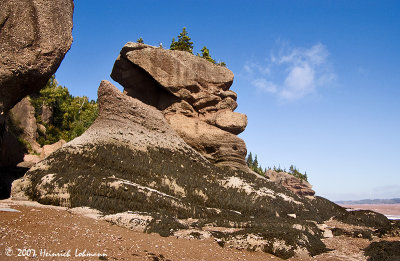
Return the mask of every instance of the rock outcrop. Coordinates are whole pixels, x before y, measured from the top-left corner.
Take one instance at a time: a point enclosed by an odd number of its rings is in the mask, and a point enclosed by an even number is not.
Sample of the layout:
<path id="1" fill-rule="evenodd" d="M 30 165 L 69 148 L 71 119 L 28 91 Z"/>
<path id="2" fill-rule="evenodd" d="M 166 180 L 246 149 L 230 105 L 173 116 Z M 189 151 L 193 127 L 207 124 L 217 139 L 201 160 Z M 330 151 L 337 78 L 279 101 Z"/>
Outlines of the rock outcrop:
<path id="1" fill-rule="evenodd" d="M 10 113 L 11 119 L 15 127 L 16 127 L 23 132 L 20 136 L 29 148 L 30 152 L 34 153 L 40 153 L 40 146 L 36 140 L 38 136 L 37 131 L 37 124 L 35 116 L 35 110 L 30 101 L 30 97 L 25 97 L 11 109 Z"/>
<path id="2" fill-rule="evenodd" d="M 8 126 L 8 111 L 24 97 L 44 87 L 49 78 L 54 74 L 72 43 L 72 32 L 73 0 L 1 0 L 0 5 L 0 166 L 7 166 L 16 164 L 23 159 L 23 147 L 19 146 L 14 134 L 9 132 L 12 126 Z"/>
<path id="3" fill-rule="evenodd" d="M 40 150 L 40 157 L 39 155 L 40 160 L 42 160 L 46 158 L 54 152 L 60 148 L 65 144 L 66 144 L 66 141 L 61 139 L 59 141 L 49 145 L 44 145 Z"/>
<path id="4" fill-rule="evenodd" d="M 182 236 L 194 234 L 201 237 L 213 237 L 218 239 L 219 244 L 238 248 L 265 251 L 284 258 L 306 254 L 315 255 L 327 250 L 321 240 L 323 234 L 316 224 L 332 218 L 378 227 L 387 226 L 389 221 L 382 215 L 374 213 L 360 218 L 356 212 L 348 212 L 339 206 L 320 197 L 302 197 L 250 171 L 234 170 L 216 167 L 183 140 L 168 123 L 162 112 L 136 99 L 123 94 L 109 82 L 103 80 L 98 91 L 99 116 L 90 128 L 81 136 L 66 144 L 29 170 L 22 179 L 14 181 L 12 189 L 12 198 L 36 200 L 41 203 L 74 207 L 89 207 L 99 210 L 105 214 L 127 213 L 123 216 L 129 219 L 121 222 L 131 227 L 138 223 L 138 228 L 166 236 L 171 235 Z"/>
<path id="5" fill-rule="evenodd" d="M 72 26 L 73 4 L 73 0 L 2 0 L 0 3 L 0 114 L 6 113 L 9 110 L 18 102 L 27 95 L 44 87 L 51 75 L 54 74 L 72 43 Z"/>
<path id="6" fill-rule="evenodd" d="M 265 174 L 268 179 L 280 185 L 281 185 L 295 193 L 301 196 L 314 196 L 315 192 L 316 191 L 312 190 L 312 185 L 306 181 L 298 178 L 285 172 L 277 172 L 273 170 L 268 170 Z"/>
<path id="7" fill-rule="evenodd" d="M 213 163 L 220 166 L 227 166 L 235 168 L 247 168 L 245 162 L 246 150 L 245 143 L 235 135 L 243 132 L 247 124 L 247 116 L 233 111 L 237 108 L 236 100 L 237 94 L 229 89 L 233 81 L 233 73 L 225 67 L 215 65 L 206 60 L 183 51 L 172 51 L 143 44 L 127 43 L 122 49 L 115 63 L 111 76 L 115 80 L 124 86 L 125 93 L 161 110 L 171 125 L 184 140 L 188 144 Z"/>

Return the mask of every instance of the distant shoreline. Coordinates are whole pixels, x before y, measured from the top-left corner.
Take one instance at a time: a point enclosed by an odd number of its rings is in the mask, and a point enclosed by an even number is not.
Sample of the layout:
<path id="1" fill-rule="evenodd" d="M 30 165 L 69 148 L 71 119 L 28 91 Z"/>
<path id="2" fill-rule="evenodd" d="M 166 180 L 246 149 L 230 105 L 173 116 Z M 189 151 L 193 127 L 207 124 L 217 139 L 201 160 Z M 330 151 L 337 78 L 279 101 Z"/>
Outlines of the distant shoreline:
<path id="1" fill-rule="evenodd" d="M 347 209 L 360 210 L 371 210 L 382 214 L 389 218 L 389 219 L 396 220 L 400 219 L 400 203 L 396 204 L 338 204 L 341 206 Z"/>
<path id="2" fill-rule="evenodd" d="M 393 198 L 391 199 L 370 199 L 356 200 L 338 201 L 333 201 L 337 204 L 342 205 L 353 205 L 372 204 L 400 204 L 400 198 Z"/>

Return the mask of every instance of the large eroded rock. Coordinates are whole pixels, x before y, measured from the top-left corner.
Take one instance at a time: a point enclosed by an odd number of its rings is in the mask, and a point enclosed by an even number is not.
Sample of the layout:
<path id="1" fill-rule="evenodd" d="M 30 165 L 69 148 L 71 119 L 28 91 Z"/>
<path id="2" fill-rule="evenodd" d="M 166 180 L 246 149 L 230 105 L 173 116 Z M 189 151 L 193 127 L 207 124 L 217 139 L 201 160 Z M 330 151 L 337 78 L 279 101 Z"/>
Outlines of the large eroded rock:
<path id="1" fill-rule="evenodd" d="M 0 114 L 4 114 L 25 96 L 44 87 L 51 75 L 54 74 L 72 43 L 72 32 L 73 0 L 2 0 L 0 3 Z"/>
<path id="2" fill-rule="evenodd" d="M 373 220 L 372 226 L 384 226 L 389 222 L 384 216 L 376 214 L 364 215 L 364 220 L 359 218 L 357 212 L 349 212 L 335 204 L 319 197 L 301 197 L 282 187 L 250 171 L 233 170 L 216 167 L 183 141 L 168 123 L 160 111 L 122 93 L 108 82 L 103 80 L 99 89 L 99 116 L 91 127 L 81 136 L 68 143 L 29 170 L 22 179 L 14 181 L 12 188 L 12 198 L 37 200 L 41 203 L 74 207 L 90 207 L 101 211 L 105 214 L 117 214 L 114 219 L 110 216 L 110 220 L 116 220 L 122 225 L 164 235 L 189 236 L 194 234 L 200 237 L 217 237 L 220 244 L 245 249 L 264 251 L 285 258 L 295 255 L 316 254 L 327 251 L 321 240 L 323 232 L 315 225 L 333 217 L 340 220 L 357 220 L 362 223 Z"/>
<path id="3" fill-rule="evenodd" d="M 268 170 L 265 174 L 268 179 L 278 184 L 283 186 L 297 194 L 303 196 L 313 196 L 316 192 L 312 189 L 312 185 L 306 181 L 298 178 L 285 172 L 279 172 L 272 170 Z"/>
<path id="4" fill-rule="evenodd" d="M 25 97 L 11 109 L 10 113 L 9 113 L 14 126 L 18 128 L 22 133 L 20 136 L 24 141 L 28 147 L 29 152 L 34 153 L 40 153 L 40 146 L 36 140 L 38 136 L 37 131 L 37 124 L 35 116 L 35 110 L 30 101 L 30 97 Z"/>
<path id="5" fill-rule="evenodd" d="M 173 51 L 137 43 L 127 43 L 122 49 L 115 63 L 111 76 L 115 80 L 124 86 L 125 93 L 161 110 L 167 118 L 171 125 L 185 141 L 213 163 L 234 168 L 247 168 L 245 162 L 246 148 L 244 142 L 235 136 L 243 131 L 247 125 L 247 116 L 233 111 L 237 108 L 236 100 L 237 94 L 229 89 L 233 81 L 233 73 L 225 67 L 218 66 L 204 59 L 184 51 Z M 183 124 L 178 122 L 187 118 L 187 122 Z M 190 129 L 185 128 L 190 124 Z"/>

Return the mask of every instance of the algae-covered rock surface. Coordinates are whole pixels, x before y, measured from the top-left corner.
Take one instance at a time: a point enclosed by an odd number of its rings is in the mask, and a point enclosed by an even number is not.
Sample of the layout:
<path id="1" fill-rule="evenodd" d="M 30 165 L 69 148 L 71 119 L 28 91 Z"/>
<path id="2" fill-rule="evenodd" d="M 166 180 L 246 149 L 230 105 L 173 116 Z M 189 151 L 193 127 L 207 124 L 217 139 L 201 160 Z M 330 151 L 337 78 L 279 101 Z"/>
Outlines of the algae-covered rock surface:
<path id="1" fill-rule="evenodd" d="M 144 217 L 138 224 L 148 232 L 156 232 L 163 236 L 174 235 L 183 237 L 187 234 L 198 237 L 215 237 L 220 244 L 243 249 L 264 251 L 285 258 L 297 255 L 316 255 L 328 250 L 321 241 L 324 231 L 317 225 L 332 218 L 374 227 L 384 227 L 387 220 L 375 214 L 360 216 L 320 197 L 302 197 L 250 171 L 236 170 L 217 167 L 184 142 L 169 125 L 161 112 L 155 108 L 122 93 L 109 82 L 103 80 L 98 90 L 99 100 L 99 116 L 91 127 L 81 136 L 68 143 L 29 170 L 23 178 L 15 181 L 12 188 L 12 198 L 34 200 L 41 203 L 71 207 L 89 207 L 99 210 L 105 215 L 125 212 Z"/>

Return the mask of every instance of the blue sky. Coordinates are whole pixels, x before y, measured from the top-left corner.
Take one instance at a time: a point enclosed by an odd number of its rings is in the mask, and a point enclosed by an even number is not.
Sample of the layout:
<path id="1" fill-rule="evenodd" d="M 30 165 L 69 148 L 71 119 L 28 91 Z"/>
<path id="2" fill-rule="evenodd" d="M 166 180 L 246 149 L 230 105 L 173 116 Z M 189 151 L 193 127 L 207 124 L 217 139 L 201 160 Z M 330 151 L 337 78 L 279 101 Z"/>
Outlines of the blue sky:
<path id="1" fill-rule="evenodd" d="M 236 76 L 231 89 L 238 93 L 238 107 L 235 111 L 247 114 L 249 122 L 247 129 L 239 136 L 245 140 L 248 150 L 257 155 L 262 166 L 280 166 L 287 169 L 292 163 L 302 171 L 306 171 L 318 195 L 334 200 L 400 197 L 400 134 L 400 30 L 400 1 L 311 1 L 240 1 L 236 0 L 224 1 L 154 1 L 126 1 L 86 0 L 75 2 L 73 44 L 56 74 L 56 78 L 60 84 L 66 86 L 74 96 L 87 96 L 92 99 L 97 99 L 97 89 L 101 80 L 108 79 L 118 53 L 125 43 L 143 37 L 145 43 L 169 48 L 172 37 L 176 37 L 185 25 L 194 44 L 196 54 L 204 46 L 208 47 L 213 58 L 225 62 Z M 122 90 L 118 83 L 113 83 Z"/>

